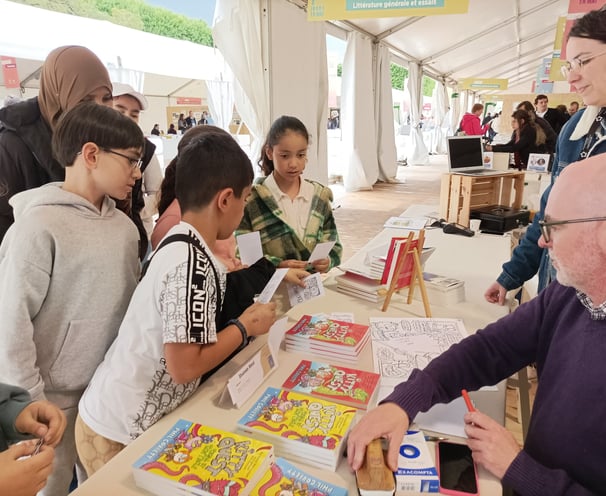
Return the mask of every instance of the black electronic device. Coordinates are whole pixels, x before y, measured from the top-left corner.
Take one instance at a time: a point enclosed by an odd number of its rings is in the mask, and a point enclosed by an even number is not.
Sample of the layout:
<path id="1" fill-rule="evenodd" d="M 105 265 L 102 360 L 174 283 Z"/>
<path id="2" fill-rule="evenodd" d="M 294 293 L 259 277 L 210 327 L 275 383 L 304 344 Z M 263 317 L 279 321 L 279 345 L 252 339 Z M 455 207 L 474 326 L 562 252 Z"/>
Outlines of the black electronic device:
<path id="1" fill-rule="evenodd" d="M 441 494 L 445 494 L 461 496 L 469 496 L 479 494 L 477 472 L 472 456 L 471 450 L 467 445 L 443 441 L 439 441 L 436 445 L 436 460 Z"/>
<path id="2" fill-rule="evenodd" d="M 443 232 L 447 234 L 457 234 L 469 237 L 473 237 L 475 233 L 470 229 L 462 225 L 454 223 L 450 223 L 443 226 Z"/>
<path id="3" fill-rule="evenodd" d="M 470 211 L 470 219 L 481 219 L 480 231 L 501 234 L 521 226 L 528 225 L 531 213 L 527 210 L 521 210 L 510 207 L 499 205 L 492 205 L 484 207 L 477 208 Z"/>

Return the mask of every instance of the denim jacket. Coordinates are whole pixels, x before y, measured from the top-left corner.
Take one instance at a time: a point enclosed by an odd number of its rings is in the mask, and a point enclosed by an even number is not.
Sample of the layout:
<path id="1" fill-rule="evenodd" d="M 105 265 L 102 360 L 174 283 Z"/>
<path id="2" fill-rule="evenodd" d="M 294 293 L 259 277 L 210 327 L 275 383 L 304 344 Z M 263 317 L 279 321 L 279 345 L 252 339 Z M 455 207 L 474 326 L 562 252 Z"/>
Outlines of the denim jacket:
<path id="1" fill-rule="evenodd" d="M 580 155 L 582 151 L 588 129 L 599 108 L 589 107 L 576 112 L 561 130 L 556 147 L 556 154 L 552 170 L 551 184 L 542 195 L 540 203 L 540 208 L 519 244 L 513 251 L 511 259 L 503 265 L 502 272 L 496 281 L 507 290 L 518 288 L 526 281 L 530 279 L 538 272 L 539 278 L 538 291 L 544 289 L 555 277 L 555 270 L 549 260 L 548 250 L 539 247 L 538 243 L 541 233 L 538 221 L 543 218 L 546 204 L 552 187 L 555 181 L 564 168 L 574 162 L 580 160 Z M 602 137 L 590 150 L 590 156 L 606 153 L 606 135 Z M 584 113 L 588 112 L 587 118 L 581 120 Z"/>

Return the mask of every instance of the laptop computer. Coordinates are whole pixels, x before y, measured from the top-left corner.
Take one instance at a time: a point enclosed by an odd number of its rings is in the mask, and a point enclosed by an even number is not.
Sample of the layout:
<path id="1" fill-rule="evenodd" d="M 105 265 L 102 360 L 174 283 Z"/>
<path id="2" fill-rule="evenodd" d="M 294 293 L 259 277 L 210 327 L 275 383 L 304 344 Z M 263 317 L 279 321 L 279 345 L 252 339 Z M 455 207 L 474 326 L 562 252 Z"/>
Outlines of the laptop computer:
<path id="1" fill-rule="evenodd" d="M 481 175 L 502 174 L 508 171 L 489 169 L 484 167 L 483 143 L 482 136 L 452 136 L 447 138 L 449 172 L 453 173 L 469 175 Z"/>

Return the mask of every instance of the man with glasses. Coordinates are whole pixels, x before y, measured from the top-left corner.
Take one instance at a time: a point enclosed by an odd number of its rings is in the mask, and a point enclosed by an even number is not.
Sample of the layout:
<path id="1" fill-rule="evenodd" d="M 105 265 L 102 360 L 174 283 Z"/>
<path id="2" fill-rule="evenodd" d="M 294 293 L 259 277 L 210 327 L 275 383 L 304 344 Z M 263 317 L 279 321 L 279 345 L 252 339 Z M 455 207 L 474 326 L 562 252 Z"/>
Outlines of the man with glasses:
<path id="1" fill-rule="evenodd" d="M 563 169 L 571 163 L 606 152 L 606 55 L 606 5 L 600 9 L 589 12 L 575 22 L 570 32 L 566 53 L 567 60 L 563 70 L 567 80 L 583 100 L 586 106 L 574 114 L 563 127 L 558 138 L 554 163 L 552 169 L 552 186 Z M 550 185 L 541 198 L 541 207 L 532 224 L 514 251 L 511 260 L 504 264 L 502 272 L 494 283 L 485 292 L 486 301 L 503 305 L 507 291 L 518 288 L 538 272 L 539 280 L 539 290 L 545 288 L 554 277 L 554 269 L 550 262 L 548 252 L 536 245 L 541 234 L 538 222 L 543 218 L 544 208 L 551 190 Z"/>
<path id="2" fill-rule="evenodd" d="M 541 237 L 539 244 L 548 250 L 558 270 L 557 280 L 534 299 L 519 307 L 516 311 L 470 336 L 435 359 L 423 370 L 417 370 L 375 409 L 362 418 L 348 438 L 348 456 L 351 467 L 357 470 L 363 461 L 365 448 L 370 441 L 381 436 L 389 440 L 388 463 L 393 470 L 397 469 L 398 449 L 409 424 L 419 412 L 426 411 L 437 403 L 446 403 L 460 396 L 462 389 L 476 390 L 483 386 L 494 384 L 532 363 L 536 363 L 539 381 L 527 436 L 523 447 L 519 446 L 511 433 L 479 410 L 464 415 L 465 429 L 475 462 L 500 479 L 503 485 L 519 495 L 581 495 L 603 494 L 606 483 L 604 452 L 606 404 L 603 400 L 606 394 L 606 259 L 606 203 L 603 199 L 603 186 L 606 182 L 606 154 L 571 165 L 555 185 L 546 208 L 542 229 L 547 238 Z"/>

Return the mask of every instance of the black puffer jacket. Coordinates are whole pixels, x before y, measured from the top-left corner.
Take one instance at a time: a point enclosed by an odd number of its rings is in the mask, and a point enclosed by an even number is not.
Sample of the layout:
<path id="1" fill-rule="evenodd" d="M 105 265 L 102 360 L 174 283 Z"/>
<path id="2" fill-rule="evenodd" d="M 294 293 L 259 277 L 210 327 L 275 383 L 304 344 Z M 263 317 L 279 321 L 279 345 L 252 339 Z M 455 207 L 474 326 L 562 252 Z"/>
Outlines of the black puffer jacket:
<path id="1" fill-rule="evenodd" d="M 51 139 L 52 135 L 51 130 L 41 116 L 37 97 L 16 103 L 0 109 L 0 243 L 8 229 L 14 221 L 12 209 L 8 202 L 13 195 L 19 192 L 41 186 L 51 181 L 63 181 L 65 177 L 65 172 L 58 162 L 53 159 L 52 154 Z"/>

